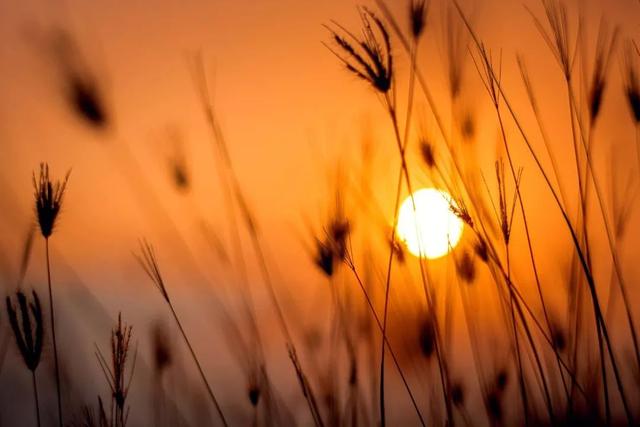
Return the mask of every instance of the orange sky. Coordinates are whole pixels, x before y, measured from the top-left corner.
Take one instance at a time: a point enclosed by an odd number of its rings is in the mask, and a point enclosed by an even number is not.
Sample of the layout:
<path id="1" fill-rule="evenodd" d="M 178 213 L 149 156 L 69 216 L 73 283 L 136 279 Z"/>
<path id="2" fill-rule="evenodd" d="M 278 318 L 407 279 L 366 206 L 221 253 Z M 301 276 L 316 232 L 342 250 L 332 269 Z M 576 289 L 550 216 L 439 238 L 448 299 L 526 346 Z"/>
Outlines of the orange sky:
<path id="1" fill-rule="evenodd" d="M 186 60 L 192 52 L 201 51 L 215 86 L 215 99 L 237 173 L 252 208 L 256 211 L 275 271 L 291 298 L 300 301 L 305 292 L 297 292 L 304 283 L 322 281 L 311 265 L 300 236 L 306 237 L 305 217 L 318 226 L 329 208 L 331 177 L 339 162 L 349 180 L 358 178 L 361 141 L 370 136 L 375 147 L 374 178 L 371 185 L 386 215 L 390 218 L 395 184 L 397 155 L 388 121 L 371 90 L 346 72 L 322 43 L 330 38 L 323 24 L 335 19 L 351 29 L 359 24 L 354 1 L 242 0 L 83 1 L 11 0 L 0 3 L 0 190 L 6 195 L 0 200 L 3 262 L 15 273 L 18 258 L 11 249 L 19 246 L 31 218 L 31 174 L 40 161 L 48 160 L 55 176 L 73 168 L 61 222 L 53 242 L 58 254 L 102 297 L 110 313 L 140 297 L 158 302 L 131 255 L 140 237 L 148 237 L 156 246 L 171 280 L 177 288 L 181 282 L 195 280 L 192 269 L 167 230 L 158 229 L 161 218 L 150 219 L 142 212 L 117 165 L 124 147 L 129 147 L 143 174 L 196 253 L 205 249 L 195 218 L 203 215 L 219 233 L 225 233 L 224 211 L 215 173 L 208 131 Z M 528 62 L 552 132 L 567 137 L 565 98 L 557 96 L 562 87 L 561 75 L 520 1 L 465 1 L 478 30 L 496 53 L 503 48 L 505 84 L 521 109 L 527 109 L 513 54 L 520 51 Z M 65 28 L 79 45 L 84 60 L 104 89 L 115 126 L 105 135 L 78 122 L 64 104 L 59 66 L 45 44 L 54 28 Z M 551 277 L 559 272 L 555 260 L 568 257 L 569 237 L 558 233 L 561 222 L 534 166 L 518 142 L 518 161 L 525 167 L 524 182 L 532 206 L 531 221 L 540 238 L 535 244 L 549 260 L 542 273 Z M 606 96 L 600 146 L 605 145 L 597 162 L 606 167 L 606 146 L 613 143 L 625 167 L 634 167 L 633 132 L 626 108 L 621 102 L 619 63 L 615 59 L 611 68 L 612 82 Z M 463 104 L 477 114 L 479 136 L 475 153 L 492 179 L 498 129 L 472 65 L 468 61 Z M 436 7 L 420 62 L 448 117 L 443 64 L 441 10 Z M 193 173 L 194 190 L 186 196 L 173 193 L 164 167 L 171 147 L 166 138 L 166 128 L 179 129 Z M 609 21 L 620 24 L 623 36 L 638 36 L 638 26 L 632 20 L 640 6 L 633 0 L 595 1 L 587 1 L 589 32 L 594 39 L 599 13 L 605 9 Z M 636 259 L 638 249 L 624 241 L 624 260 Z M 640 265 L 626 261 L 626 273 L 640 278 Z M 42 269 L 33 268 L 28 275 L 34 282 L 41 278 Z M 628 233 L 637 235 L 640 225 L 637 215 Z M 398 60 L 399 73 L 406 76 L 407 60 Z M 215 270 L 208 273 L 214 281 L 225 275 Z M 559 147 L 560 158 L 570 159 L 570 152 Z M 534 124 L 528 111 L 523 118 L 528 127 Z M 426 177 L 417 173 L 417 183 L 428 184 Z M 418 100 L 417 112 L 425 111 L 424 101 Z M 70 277 L 69 271 L 62 266 L 60 275 Z M 607 278 L 607 268 L 597 272 Z M 33 259 L 42 256 L 39 246 Z M 396 43 L 398 57 L 405 57 Z M 538 2 L 530 2 L 539 14 Z M 521 237 L 514 244 L 524 247 Z"/>

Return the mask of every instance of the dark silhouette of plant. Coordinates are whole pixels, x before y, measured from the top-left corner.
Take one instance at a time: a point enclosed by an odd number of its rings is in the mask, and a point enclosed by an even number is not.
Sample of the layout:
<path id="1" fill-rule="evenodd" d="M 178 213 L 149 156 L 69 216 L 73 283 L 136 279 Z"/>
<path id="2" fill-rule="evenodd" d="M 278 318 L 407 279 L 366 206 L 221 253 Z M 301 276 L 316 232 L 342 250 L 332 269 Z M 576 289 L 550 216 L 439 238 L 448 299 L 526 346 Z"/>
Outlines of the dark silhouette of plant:
<path id="1" fill-rule="evenodd" d="M 28 302 L 27 298 L 23 292 L 19 291 L 16 293 L 17 307 L 12 303 L 11 298 L 7 295 L 6 304 L 9 321 L 21 356 L 24 363 L 28 370 L 31 371 L 34 394 L 37 425 L 41 425 L 40 417 L 38 391 L 35 372 L 40 362 L 42 353 L 44 332 L 42 311 L 38 295 L 32 290 L 33 302 Z"/>
<path id="2" fill-rule="evenodd" d="M 135 370 L 137 351 L 134 352 L 133 359 L 129 371 L 128 380 L 126 375 L 132 332 L 132 327 L 122 322 L 121 314 L 119 313 L 118 318 L 118 322 L 111 332 L 111 364 L 96 345 L 96 357 L 108 383 L 111 391 L 112 401 L 111 421 L 109 426 L 116 427 L 124 427 L 127 422 L 130 408 L 126 405 L 126 401 Z"/>
<path id="3" fill-rule="evenodd" d="M 62 204 L 64 195 L 70 172 L 68 171 L 63 181 L 56 181 L 52 182 L 49 176 L 49 165 L 43 162 L 40 166 L 40 172 L 37 180 L 34 172 L 33 181 L 35 193 L 35 206 L 38 224 L 45 241 L 45 250 L 49 298 L 51 327 L 54 351 L 55 376 L 56 384 L 59 427 L 63 426 L 63 417 L 61 397 L 61 389 L 57 345 L 55 325 L 54 306 L 51 277 L 50 259 L 49 252 L 49 240 L 54 230 Z"/>
<path id="4" fill-rule="evenodd" d="M 209 396 L 216 409 L 221 420 L 225 426 L 228 426 L 227 422 L 221 407 L 206 377 L 199 361 L 174 308 L 172 302 L 168 293 L 158 265 L 153 247 L 145 240 L 140 243 L 141 250 L 139 255 L 134 254 L 140 265 L 156 287 L 169 307 L 173 317 L 197 367 L 202 380 L 207 390 Z"/>

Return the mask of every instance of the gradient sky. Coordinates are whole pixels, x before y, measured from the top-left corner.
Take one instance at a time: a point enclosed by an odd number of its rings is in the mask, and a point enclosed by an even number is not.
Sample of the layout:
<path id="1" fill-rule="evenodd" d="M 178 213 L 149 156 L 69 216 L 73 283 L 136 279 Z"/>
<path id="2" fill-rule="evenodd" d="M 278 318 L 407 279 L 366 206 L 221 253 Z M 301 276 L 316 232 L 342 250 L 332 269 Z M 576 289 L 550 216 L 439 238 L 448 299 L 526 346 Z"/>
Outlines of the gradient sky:
<path id="1" fill-rule="evenodd" d="M 140 237 L 148 237 L 157 247 L 172 283 L 198 281 L 183 253 L 174 244 L 170 230 L 157 226 L 159 219 L 151 219 L 138 206 L 117 164 L 128 149 L 142 172 L 196 254 L 207 250 L 195 219 L 205 217 L 215 231 L 225 234 L 223 199 L 218 188 L 207 125 L 199 105 L 187 59 L 201 51 L 214 86 L 215 100 L 239 179 L 258 218 L 276 274 L 286 294 L 302 312 L 309 292 L 303 285 L 322 280 L 313 269 L 302 241 L 307 238 L 305 220 L 318 227 L 330 208 L 331 184 L 338 164 L 349 181 L 359 176 L 362 141 L 371 141 L 374 154 L 373 192 L 390 219 L 397 159 L 389 124 L 373 92 L 343 69 L 322 42 L 330 39 L 323 25 L 334 19 L 352 29 L 359 24 L 354 1 L 246 0 L 175 0 L 89 1 L 8 0 L 0 2 L 0 192 L 3 269 L 14 276 L 18 259 L 13 249 L 20 246 L 31 220 L 31 175 L 40 161 L 48 160 L 55 176 L 73 170 L 61 222 L 53 243 L 60 263 L 70 265 L 101 299 L 111 316 L 121 307 L 139 307 L 133 318 L 142 320 L 159 302 L 131 255 Z M 514 55 L 521 52 L 531 68 L 533 82 L 546 107 L 544 114 L 551 131 L 567 138 L 565 98 L 557 95 L 562 87 L 561 75 L 521 2 L 495 0 L 464 2 L 480 33 L 496 55 L 502 49 L 506 85 L 520 109 L 526 109 Z M 100 133 L 77 121 L 64 103 L 64 82 L 49 43 L 56 29 L 65 29 L 77 44 L 83 60 L 104 91 L 115 124 L 108 133 Z M 608 145 L 615 147 L 618 168 L 634 166 L 633 130 L 622 98 L 618 58 L 613 60 L 598 148 L 604 145 L 596 160 L 604 174 L 609 163 Z M 490 177 L 497 148 L 497 127 L 472 65 L 468 60 L 462 106 L 477 114 L 478 138 L 474 152 Z M 567 259 L 568 235 L 557 235 L 561 221 L 556 211 L 532 208 L 531 220 L 540 237 L 534 244 L 551 260 L 541 268 L 548 278 L 560 271 L 554 260 Z M 445 112 L 449 111 L 443 62 L 441 8 L 435 8 L 420 61 Z M 638 37 L 640 28 L 630 19 L 640 13 L 640 3 L 630 0 L 594 1 L 586 1 L 588 37 L 595 38 L 600 13 L 621 27 L 623 37 Z M 172 152 L 166 129 L 176 129 L 184 140 L 185 155 L 193 172 L 194 187 L 188 196 L 173 192 L 166 170 L 166 159 Z M 531 206 L 552 206 L 552 202 L 523 147 L 516 148 Z M 623 258 L 628 261 L 637 257 L 638 249 L 625 240 Z M 629 277 L 640 277 L 640 264 L 625 262 Z M 42 279 L 42 269 L 34 266 L 27 277 L 35 283 Z M 560 159 L 571 159 L 562 140 L 557 141 Z M 69 267 L 60 267 L 60 275 L 70 282 L 73 276 Z M 628 232 L 637 236 L 640 226 L 637 215 Z M 398 72 L 407 73 L 407 62 L 399 58 Z M 534 123 L 528 111 L 522 118 L 529 127 Z M 418 174 L 418 184 L 428 185 L 426 175 Z M 218 281 L 224 274 L 212 270 L 210 278 Z M 425 113 L 424 126 L 433 128 L 432 120 Z M 424 101 L 418 100 L 417 112 L 425 112 Z M 41 259 L 41 248 L 38 244 L 33 260 Z M 539 14 L 538 2 L 526 2 Z M 404 9 L 397 7 L 398 16 L 404 17 Z M 608 269 L 596 272 L 606 278 Z M 396 44 L 397 56 L 405 57 Z M 514 244 L 524 246 L 521 237 Z"/>

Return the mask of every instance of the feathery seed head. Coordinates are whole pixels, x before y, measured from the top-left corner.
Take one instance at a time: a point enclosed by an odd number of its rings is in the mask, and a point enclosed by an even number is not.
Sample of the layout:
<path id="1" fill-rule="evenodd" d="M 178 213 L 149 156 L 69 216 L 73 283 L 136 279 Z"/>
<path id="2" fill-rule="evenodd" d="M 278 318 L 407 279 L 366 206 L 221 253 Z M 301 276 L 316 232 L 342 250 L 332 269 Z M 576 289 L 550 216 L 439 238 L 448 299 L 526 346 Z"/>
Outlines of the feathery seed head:
<path id="1" fill-rule="evenodd" d="M 351 72 L 360 78 L 370 83 L 379 93 L 386 93 L 390 90 L 393 79 L 393 58 L 391 52 L 390 36 L 384 24 L 373 12 L 366 8 L 360 8 L 359 12 L 363 27 L 363 38 L 359 39 L 352 33 L 336 23 L 337 30 L 327 27 L 331 33 L 334 42 L 341 54 L 336 52 L 329 48 L 347 68 Z M 345 34 L 340 36 L 339 32 Z"/>
<path id="2" fill-rule="evenodd" d="M 111 331 L 111 363 L 109 363 L 100 350 L 96 346 L 96 357 L 108 383 L 111 390 L 113 399 L 116 405 L 119 409 L 124 421 L 126 421 L 125 411 L 124 410 L 126 401 L 135 369 L 137 350 L 133 356 L 133 360 L 129 369 L 129 377 L 127 380 L 127 362 L 130 352 L 130 345 L 132 334 L 132 327 L 124 323 L 119 312 L 117 324 Z M 119 420 L 120 425 L 125 425 Z"/>
<path id="3" fill-rule="evenodd" d="M 16 294 L 18 304 L 16 309 L 8 295 L 6 299 L 6 303 L 9 320 L 19 351 L 26 366 L 30 371 L 35 371 L 40 361 L 42 352 L 44 331 L 43 326 L 43 317 L 39 299 L 35 291 L 32 292 L 33 298 L 33 302 L 28 302 L 27 298 L 23 292 L 19 291 Z M 20 315 L 20 322 L 18 318 Z"/>
<path id="4" fill-rule="evenodd" d="M 169 296 L 159 269 L 154 249 L 149 242 L 145 240 L 140 240 L 140 254 L 134 254 L 135 257 L 140 265 L 164 298 L 166 302 L 170 302 Z"/>
<path id="5" fill-rule="evenodd" d="M 38 223 L 43 237 L 48 238 L 51 236 L 55 226 L 56 220 L 59 214 L 70 172 L 68 171 L 63 181 L 58 181 L 52 182 L 49 176 L 49 168 L 47 163 L 41 163 L 40 168 L 40 173 L 37 180 L 34 172 L 33 177 L 33 181 L 35 193 L 35 204 Z"/>
<path id="6" fill-rule="evenodd" d="M 455 203 L 451 203 L 449 207 L 452 213 L 458 217 L 466 224 L 472 229 L 474 225 L 473 221 L 464 201 L 460 200 L 455 200 Z M 453 196 L 450 200 L 453 202 Z"/>

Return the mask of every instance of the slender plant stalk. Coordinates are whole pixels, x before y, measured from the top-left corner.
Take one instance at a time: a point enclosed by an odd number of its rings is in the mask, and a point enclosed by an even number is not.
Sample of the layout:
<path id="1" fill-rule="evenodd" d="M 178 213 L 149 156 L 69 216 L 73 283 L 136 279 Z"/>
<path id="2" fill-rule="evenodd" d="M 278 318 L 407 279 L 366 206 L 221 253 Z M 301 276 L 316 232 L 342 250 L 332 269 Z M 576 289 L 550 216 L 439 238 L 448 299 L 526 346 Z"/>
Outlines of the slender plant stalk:
<path id="1" fill-rule="evenodd" d="M 185 342 L 196 365 L 202 380 L 206 387 L 208 393 L 224 426 L 229 427 L 220 405 L 207 379 L 196 354 L 177 315 L 172 303 L 168 301 L 168 304 L 173 317 Z"/>
<path id="2" fill-rule="evenodd" d="M 495 80 L 500 93 L 518 130 L 522 136 L 525 143 L 537 166 L 559 209 L 569 231 L 586 278 L 592 302 L 595 317 L 597 322 L 601 323 L 603 335 L 611 361 L 618 388 L 625 411 L 625 414 L 630 424 L 633 424 L 633 417 L 631 413 L 621 379 L 620 371 L 614 355 L 612 345 L 604 319 L 597 294 L 595 282 L 588 263 L 573 225 L 567 213 L 559 200 L 558 195 L 542 165 L 539 158 L 533 149 L 532 145 L 506 96 L 502 87 L 492 68 L 489 70 L 493 79 Z M 472 29 L 457 0 L 454 0 L 456 6 L 476 45 L 480 47 L 481 43 Z"/>
<path id="3" fill-rule="evenodd" d="M 58 356 L 56 334 L 54 309 L 54 305 L 52 287 L 50 262 L 49 247 L 49 239 L 45 237 L 45 250 L 46 260 L 47 276 L 50 310 L 50 316 L 54 356 L 55 375 L 57 398 L 58 420 L 59 427 L 64 426 L 61 398 L 61 389 Z"/>
<path id="4" fill-rule="evenodd" d="M 514 303 L 515 298 L 512 291 L 509 292 L 510 305 L 511 321 L 513 329 L 514 343 L 516 354 L 516 358 L 519 375 L 519 381 L 521 396 L 521 401 L 523 408 L 523 412 L 526 426 L 529 426 L 529 407 L 522 362 L 518 333 L 518 330 L 515 316 Z M 505 242 L 507 273 L 510 281 L 511 275 L 509 243 Z"/>
<path id="5" fill-rule="evenodd" d="M 382 338 L 391 356 L 395 366 L 399 374 L 422 426 L 426 426 L 424 419 L 420 411 L 412 391 L 409 385 L 405 375 L 401 367 L 394 351 L 385 334 L 384 333 Z M 384 326 L 377 314 L 372 301 L 358 273 L 352 258 L 350 255 L 346 261 L 349 268 L 353 273 L 358 284 L 363 293 L 369 309 L 375 320 L 379 330 L 383 334 Z"/>
<path id="6" fill-rule="evenodd" d="M 387 266 L 385 284 L 385 293 L 382 325 L 381 329 L 382 333 L 382 344 L 380 366 L 379 376 L 380 380 L 379 385 L 379 401 L 380 421 L 382 427 L 386 425 L 384 386 L 385 382 L 385 371 L 384 369 L 385 359 L 387 320 L 389 296 L 391 281 L 391 274 L 393 261 L 395 236 L 396 232 L 395 229 L 397 225 L 398 217 L 398 212 L 400 196 L 402 185 L 402 170 L 400 170 L 398 180 L 394 205 L 394 218 L 392 226 L 390 242 L 390 248 Z"/>
<path id="7" fill-rule="evenodd" d="M 540 279 L 533 249 L 527 216 L 521 191 L 511 153 L 507 139 L 503 118 L 499 107 L 497 93 L 496 96 L 494 106 L 497 114 L 503 142 L 509 165 L 510 172 L 515 183 L 516 195 L 521 213 L 522 213 L 524 230 L 527 243 L 527 247 L 536 285 L 537 291 L 542 305 L 545 322 L 550 334 L 552 333 L 551 328 L 551 324 L 543 293 Z M 568 397 L 568 390 L 560 364 L 560 357 L 556 348 L 552 345 L 552 349 L 557 362 L 564 390 Z M 491 66 L 488 62 L 487 66 Z"/>
<path id="8" fill-rule="evenodd" d="M 249 233 L 253 249 L 258 259 L 260 270 L 267 289 L 270 300 L 276 312 L 280 327 L 285 337 L 286 343 L 295 368 L 300 366 L 297 351 L 273 285 L 262 246 L 253 217 L 250 212 L 245 200 L 241 187 L 235 174 L 231 159 L 225 139 L 208 96 L 208 87 L 201 58 L 197 68 L 197 82 L 205 115 L 213 135 L 213 141 L 217 149 L 215 156 L 226 178 L 222 180 L 222 173 L 220 177 L 226 195 L 232 194 L 238 204 L 245 221 L 245 225 Z M 306 378 L 302 378 L 300 384 L 314 421 L 315 425 L 319 427 L 323 425 L 322 419 L 311 387 Z M 234 211 L 230 209 L 228 215 L 234 215 Z M 235 248 L 239 250 L 239 246 Z"/>
<path id="9" fill-rule="evenodd" d="M 448 382 L 445 364 L 441 353 L 440 336 L 437 314 L 435 316 L 434 305 L 427 284 L 428 283 L 422 257 L 419 257 L 419 263 L 421 278 L 428 309 L 434 313 L 435 347 L 443 395 L 449 423 L 453 424 L 453 414 L 450 400 L 448 397 Z M 401 160 L 401 173 L 404 177 L 410 197 L 415 215 L 416 207 L 409 172 L 406 162 L 405 152 L 407 145 L 407 141 L 402 141 L 399 131 L 397 112 L 393 102 L 387 93 L 385 96 L 385 101 L 388 112 L 391 119 L 397 146 Z M 388 294 L 388 286 L 386 292 L 385 305 L 387 304 Z M 391 255 L 393 254 L 393 244 L 394 240 L 392 238 Z M 383 328 L 385 324 L 386 309 L 383 319 Z M 396 199 L 399 201 L 399 192 Z M 387 330 L 383 330 L 384 336 Z M 417 221 L 415 225 L 417 232 Z M 398 210 L 396 205 L 396 215 Z M 393 231 L 395 234 L 395 224 Z M 391 280 L 388 275 L 387 280 Z M 390 267 L 388 273 L 390 273 Z"/>
<path id="10" fill-rule="evenodd" d="M 638 166 L 638 172 L 640 175 L 640 123 L 636 123 L 635 126 L 635 139 L 636 151 Z"/>
<path id="11" fill-rule="evenodd" d="M 35 409 L 37 422 L 37 426 L 40 427 L 41 425 L 39 402 L 37 383 L 36 381 L 35 370 L 33 370 L 32 372 L 31 370 L 32 376 L 32 381 L 34 393 L 35 405 Z"/>

